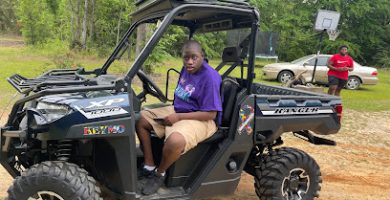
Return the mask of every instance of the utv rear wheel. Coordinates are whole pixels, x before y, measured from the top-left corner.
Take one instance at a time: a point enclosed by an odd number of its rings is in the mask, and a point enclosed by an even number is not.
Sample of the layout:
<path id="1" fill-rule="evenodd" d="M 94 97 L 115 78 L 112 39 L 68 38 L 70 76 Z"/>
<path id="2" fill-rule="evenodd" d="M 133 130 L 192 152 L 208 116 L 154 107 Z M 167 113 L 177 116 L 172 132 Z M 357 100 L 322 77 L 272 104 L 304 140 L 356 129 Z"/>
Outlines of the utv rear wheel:
<path id="1" fill-rule="evenodd" d="M 15 179 L 12 186 L 8 190 L 9 200 L 66 200 L 70 199 L 85 200 L 89 199 L 98 200 L 102 199 L 100 196 L 100 188 L 96 186 L 96 182 L 93 178 L 89 176 L 87 171 L 74 164 L 70 163 L 55 161 L 47 161 L 33 166 Z"/>
<path id="2" fill-rule="evenodd" d="M 309 200 L 319 196 L 319 192 L 321 188 L 322 179 L 321 178 L 320 168 L 314 159 L 304 152 L 300 150 L 292 148 L 281 148 L 276 150 L 272 154 L 266 157 L 261 167 L 256 170 L 255 179 L 255 187 L 256 193 L 261 200 L 300 200 L 307 199 Z"/>

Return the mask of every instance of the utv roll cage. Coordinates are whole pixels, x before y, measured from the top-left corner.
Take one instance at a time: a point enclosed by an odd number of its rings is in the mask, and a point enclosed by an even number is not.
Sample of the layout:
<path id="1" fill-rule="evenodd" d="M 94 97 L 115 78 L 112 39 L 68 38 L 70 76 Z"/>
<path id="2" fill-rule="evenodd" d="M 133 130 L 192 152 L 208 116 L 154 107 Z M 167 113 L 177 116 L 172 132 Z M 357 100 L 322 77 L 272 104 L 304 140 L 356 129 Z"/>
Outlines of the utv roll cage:
<path id="1" fill-rule="evenodd" d="M 256 194 L 260 199 L 313 199 L 318 196 L 322 181 L 319 167 L 315 160 L 301 150 L 286 147 L 275 148 L 283 143 L 282 134 L 290 132 L 314 144 L 335 145 L 333 141 L 314 136 L 310 131 L 320 135 L 335 134 L 341 128 L 342 105 L 339 97 L 258 83 L 253 83 L 256 40 L 259 23 L 259 12 L 244 1 L 220 0 L 138 0 L 137 10 L 132 16 L 133 23 L 102 67 L 91 71 L 80 69 L 52 70 L 35 79 L 28 79 L 20 75 L 14 75 L 7 80 L 23 95 L 14 105 L 6 125 L 0 128 L 0 163 L 14 178 L 20 175 L 8 191 L 10 200 L 29 199 L 31 192 L 32 197 L 42 199 L 41 193 L 48 197 L 59 196 L 63 199 L 98 199 L 106 195 L 122 199 L 178 199 L 201 198 L 235 193 L 243 170 L 254 177 Z M 221 122 L 214 134 L 184 155 L 167 169 L 166 188 L 154 195 L 143 195 L 140 190 L 143 181 L 138 175 L 142 166 L 143 157 L 140 144 L 136 142 L 136 122 L 139 118 L 141 109 L 166 106 L 161 104 L 142 106 L 147 93 L 164 102 L 168 100 L 168 81 L 165 93 L 140 69 L 171 23 L 185 28 L 190 40 L 194 34 L 244 28 L 252 30 L 246 38 L 235 45 L 225 47 L 222 54 L 222 61 L 216 68 L 223 78 L 220 89 L 223 100 Z M 145 23 L 156 23 L 156 29 L 125 75 L 120 78 L 106 73 L 114 60 L 119 59 L 130 45 L 131 36 L 139 25 Z M 153 156 L 158 166 L 165 140 L 152 136 Z M 132 80 L 137 76 L 142 81 L 143 91 L 135 94 Z M 241 78 L 226 77 L 239 66 L 241 70 Z M 167 80 L 170 72 L 176 69 L 168 69 Z M 244 79 L 244 68 L 247 73 Z"/>
<path id="2" fill-rule="evenodd" d="M 43 96 L 57 94 L 109 90 L 116 92 L 121 92 L 128 91 L 130 100 L 132 95 L 131 81 L 141 68 L 143 64 L 170 24 L 186 27 L 190 30 L 189 39 L 191 39 L 195 32 L 203 33 L 208 32 L 244 28 L 251 28 L 251 32 L 245 45 L 249 45 L 247 55 L 249 54 L 247 68 L 247 93 L 251 91 L 252 84 L 254 77 L 255 46 L 259 23 L 259 14 L 257 10 L 249 5 L 246 1 L 214 0 L 210 1 L 200 0 L 140 0 L 135 3 L 138 7 L 137 11 L 132 15 L 133 24 L 129 27 L 125 34 L 102 67 L 91 71 L 86 71 L 83 69 L 52 70 L 35 79 L 28 79 L 18 74 L 14 75 L 7 79 L 8 81 L 16 90 L 25 96 L 18 100 L 14 105 L 9 116 L 6 126 L 12 126 L 15 122 L 16 116 L 23 108 L 25 103 Z M 100 85 L 94 78 L 87 78 L 83 75 L 95 75 L 96 77 L 106 74 L 109 68 L 123 48 L 127 46 L 129 36 L 136 30 L 137 26 L 143 23 L 151 23 L 159 20 L 162 20 L 159 26 L 138 56 L 124 77 L 109 84 Z"/>

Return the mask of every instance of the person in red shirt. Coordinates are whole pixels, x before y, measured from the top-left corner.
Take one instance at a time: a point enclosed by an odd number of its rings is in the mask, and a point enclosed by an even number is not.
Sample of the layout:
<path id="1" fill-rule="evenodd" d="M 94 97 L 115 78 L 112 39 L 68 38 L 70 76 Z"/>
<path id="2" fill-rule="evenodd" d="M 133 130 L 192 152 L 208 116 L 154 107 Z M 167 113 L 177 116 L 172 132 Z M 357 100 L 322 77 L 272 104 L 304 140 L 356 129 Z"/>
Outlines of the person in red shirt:
<path id="1" fill-rule="evenodd" d="M 353 60 L 348 54 L 347 56 L 348 47 L 344 45 L 339 48 L 339 54 L 336 54 L 332 56 L 329 60 L 327 65 L 329 69 L 328 74 L 329 87 L 328 94 L 333 95 L 340 96 L 340 93 L 342 89 L 346 85 L 348 78 L 348 73 L 349 71 L 353 71 Z"/>

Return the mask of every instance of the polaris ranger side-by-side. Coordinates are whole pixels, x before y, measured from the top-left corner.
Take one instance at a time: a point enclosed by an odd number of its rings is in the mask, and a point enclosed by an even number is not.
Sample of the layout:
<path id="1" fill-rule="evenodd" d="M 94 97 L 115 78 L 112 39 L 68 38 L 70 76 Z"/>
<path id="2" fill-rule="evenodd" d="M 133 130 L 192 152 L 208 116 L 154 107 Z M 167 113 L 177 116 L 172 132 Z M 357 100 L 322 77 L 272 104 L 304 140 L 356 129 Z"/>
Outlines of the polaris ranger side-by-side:
<path id="1" fill-rule="evenodd" d="M 14 104 L 4 127 L 0 128 L 1 164 L 15 179 L 8 191 L 9 200 L 46 199 L 75 200 L 112 198 L 119 199 L 191 199 L 233 194 L 244 171 L 253 176 L 255 181 L 254 190 L 261 200 L 282 199 L 312 199 L 318 196 L 322 181 L 319 167 L 313 158 L 301 150 L 287 147 L 276 147 L 283 143 L 282 134 L 289 132 L 314 144 L 335 144 L 334 142 L 314 135 L 325 135 L 337 133 L 340 128 L 342 105 L 339 97 L 301 91 L 293 89 L 254 83 L 254 68 L 256 41 L 259 25 L 259 12 L 244 1 L 158 0 L 139 0 L 137 4 L 137 11 L 131 16 L 133 22 L 103 67 L 90 71 L 82 69 L 52 70 L 32 80 L 17 74 L 7 80 L 23 95 Z M 140 69 L 169 26 L 179 26 L 186 30 L 190 39 L 198 34 L 248 28 L 250 34 L 236 42 L 237 46 L 226 47 L 222 53 L 222 63 L 215 68 L 222 75 L 221 95 L 223 99 L 222 122 L 215 134 L 184 155 L 168 169 L 164 187 L 155 194 L 144 197 L 137 189 L 137 172 L 141 167 L 143 156 L 136 138 L 135 125 L 148 93 L 164 103 L 168 101 L 168 88 L 165 93 Z M 119 59 L 133 42 L 135 31 L 138 26 L 147 23 L 156 24 L 156 30 L 123 78 L 108 73 L 113 62 Z M 160 160 L 163 141 L 152 136 L 154 158 Z M 143 92 L 135 93 L 133 80 L 136 76 L 141 80 Z M 232 78 L 232 72 L 242 72 L 240 77 Z M 156 104 L 157 108 L 167 104 Z"/>

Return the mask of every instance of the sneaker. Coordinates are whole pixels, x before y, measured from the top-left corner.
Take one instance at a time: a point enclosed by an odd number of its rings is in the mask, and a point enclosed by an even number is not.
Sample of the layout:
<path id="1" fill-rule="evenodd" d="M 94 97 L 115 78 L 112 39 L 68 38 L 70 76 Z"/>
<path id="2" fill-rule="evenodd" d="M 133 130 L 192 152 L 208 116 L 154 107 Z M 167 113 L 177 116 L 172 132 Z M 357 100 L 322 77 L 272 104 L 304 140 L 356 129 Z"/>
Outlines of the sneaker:
<path id="1" fill-rule="evenodd" d="M 146 195 L 150 195 L 156 193 L 159 188 L 164 184 L 165 176 L 163 176 L 159 173 L 156 170 L 147 180 L 145 186 L 142 191 L 143 194 Z"/>
<path id="2" fill-rule="evenodd" d="M 145 178 L 147 178 L 154 174 L 155 169 L 151 170 L 147 170 L 146 168 L 142 167 L 142 169 L 138 171 L 138 178 L 139 180 Z"/>
<path id="3" fill-rule="evenodd" d="M 148 170 L 142 167 L 142 169 L 138 170 L 138 174 L 137 175 L 138 179 L 137 184 L 137 193 L 141 193 L 149 177 L 151 177 L 154 173 L 155 169 L 153 170 Z"/>

